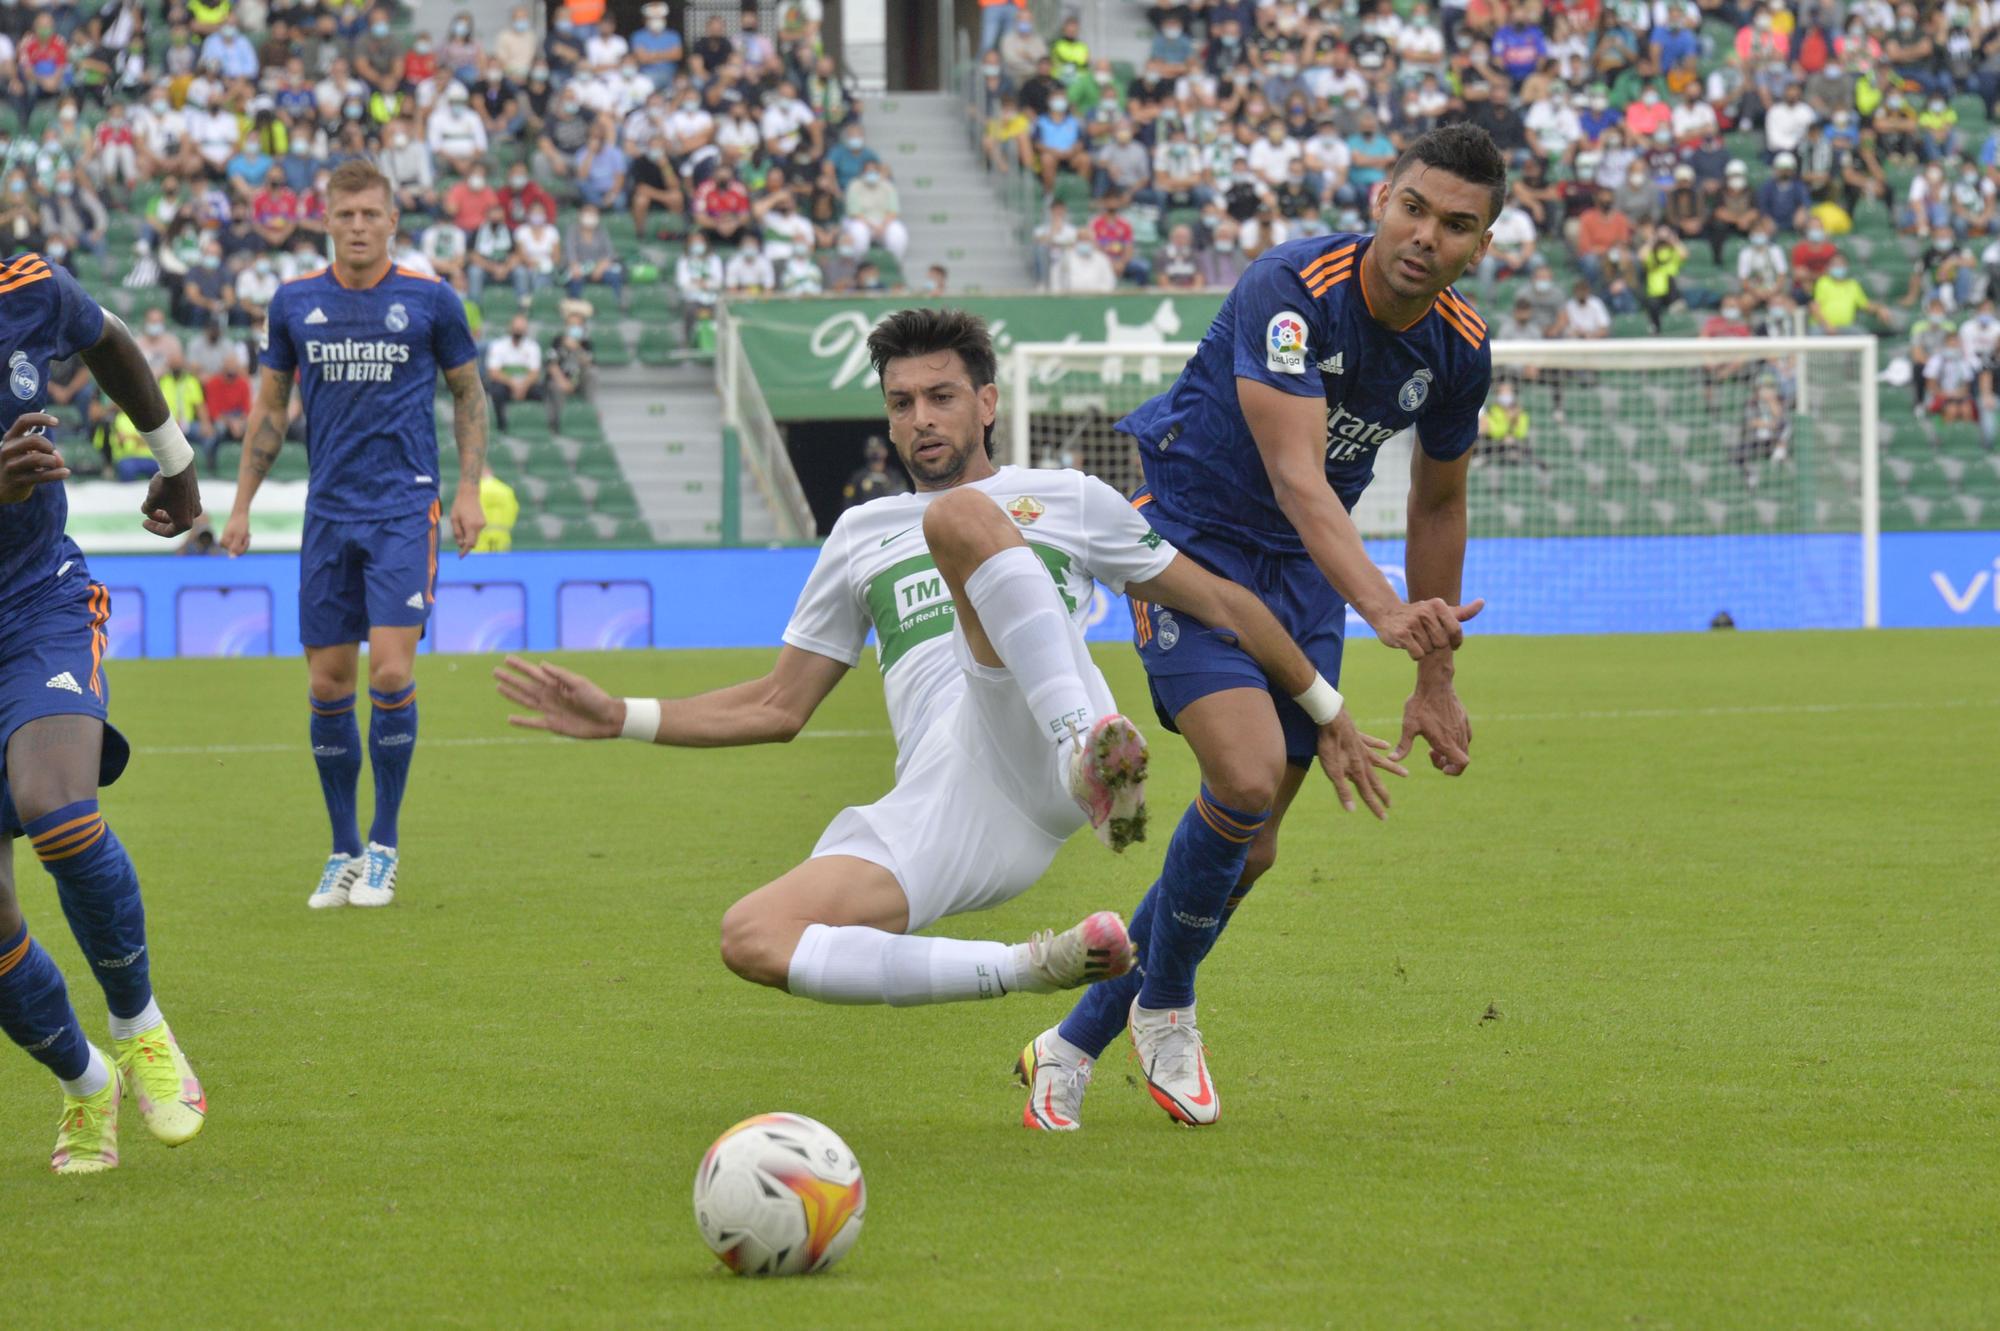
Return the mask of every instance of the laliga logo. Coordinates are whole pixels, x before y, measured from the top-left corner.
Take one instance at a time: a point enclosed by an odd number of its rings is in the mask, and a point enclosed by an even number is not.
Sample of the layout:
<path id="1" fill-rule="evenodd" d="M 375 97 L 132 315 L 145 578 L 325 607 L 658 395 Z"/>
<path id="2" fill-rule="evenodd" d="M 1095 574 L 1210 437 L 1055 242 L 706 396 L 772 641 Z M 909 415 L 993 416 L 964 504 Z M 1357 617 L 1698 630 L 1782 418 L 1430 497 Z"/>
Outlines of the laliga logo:
<path id="1" fill-rule="evenodd" d="M 1931 582 L 1954 614 L 1964 615 L 1970 611 L 1983 590 L 1990 584 L 1993 591 L 1993 602 L 1996 613 L 2000 613 L 2000 558 L 1995 558 L 1992 571 L 1982 570 L 1975 574 L 1961 593 L 1944 571 L 1936 570 L 1931 573 Z"/>

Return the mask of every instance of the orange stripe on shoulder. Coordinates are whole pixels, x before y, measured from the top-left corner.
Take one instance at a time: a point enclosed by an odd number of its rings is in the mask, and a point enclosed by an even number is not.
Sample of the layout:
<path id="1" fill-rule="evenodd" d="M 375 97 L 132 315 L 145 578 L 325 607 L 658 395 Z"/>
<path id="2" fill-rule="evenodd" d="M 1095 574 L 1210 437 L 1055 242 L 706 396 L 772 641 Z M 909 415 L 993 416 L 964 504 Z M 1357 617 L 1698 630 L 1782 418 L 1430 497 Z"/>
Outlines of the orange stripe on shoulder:
<path id="1" fill-rule="evenodd" d="M 1469 302 L 1450 289 L 1440 293 L 1440 300 L 1451 305 L 1474 327 L 1483 334 L 1488 328 L 1486 321 Z"/>
<path id="2" fill-rule="evenodd" d="M 1441 318 L 1473 347 L 1478 349 L 1483 343 L 1483 336 L 1472 329 L 1457 316 L 1442 305 L 1435 307 Z"/>
<path id="3" fill-rule="evenodd" d="M 22 276 L 0 279 L 0 294 L 4 294 L 32 284 L 50 279 L 50 274 L 45 268 Z"/>
<path id="4" fill-rule="evenodd" d="M 40 255 L 31 252 L 21 255 L 0 267 L 0 280 L 17 275 L 38 267 L 46 269 L 46 263 Z"/>
<path id="5" fill-rule="evenodd" d="M 1136 509 L 1142 508 L 1149 503 L 1153 502 L 1154 496 L 1149 493 L 1138 497 L 1131 501 L 1133 507 Z"/>
<path id="6" fill-rule="evenodd" d="M 280 286 L 287 286 L 311 280 L 324 274 L 328 270 L 322 269 L 317 272 L 302 274 L 281 281 Z"/>
<path id="7" fill-rule="evenodd" d="M 1345 246 L 1327 253 L 1315 260 L 1300 271 L 1301 278 L 1310 281 L 1322 270 L 1334 262 L 1351 255 L 1358 246 L 1359 242 L 1352 242 Z"/>
<path id="8" fill-rule="evenodd" d="M 1316 298 L 1321 296 L 1333 288 L 1352 278 L 1353 274 L 1353 268 L 1347 268 L 1310 289 L 1310 294 Z"/>
<path id="9" fill-rule="evenodd" d="M 397 266 L 393 270 L 400 275 L 432 282 L 440 281 L 439 277 L 416 270 Z"/>

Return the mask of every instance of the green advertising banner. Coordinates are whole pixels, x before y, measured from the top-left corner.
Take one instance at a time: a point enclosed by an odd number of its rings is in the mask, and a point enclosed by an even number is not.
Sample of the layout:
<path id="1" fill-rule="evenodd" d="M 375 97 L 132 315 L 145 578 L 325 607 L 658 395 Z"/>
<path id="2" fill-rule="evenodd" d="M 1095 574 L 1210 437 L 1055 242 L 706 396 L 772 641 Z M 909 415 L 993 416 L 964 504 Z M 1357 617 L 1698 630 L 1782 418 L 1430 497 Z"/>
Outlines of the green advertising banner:
<path id="1" fill-rule="evenodd" d="M 857 298 L 837 297 L 731 301 L 727 310 L 739 327 L 745 356 L 776 420 L 879 418 L 883 405 L 865 346 L 868 331 L 884 314 L 922 300 L 909 296 Z M 1048 295 L 952 298 L 950 304 L 984 316 L 1002 355 L 1015 342 L 1137 344 L 1199 340 L 1218 312 L 1225 292 L 1134 293 L 1127 295 Z"/>

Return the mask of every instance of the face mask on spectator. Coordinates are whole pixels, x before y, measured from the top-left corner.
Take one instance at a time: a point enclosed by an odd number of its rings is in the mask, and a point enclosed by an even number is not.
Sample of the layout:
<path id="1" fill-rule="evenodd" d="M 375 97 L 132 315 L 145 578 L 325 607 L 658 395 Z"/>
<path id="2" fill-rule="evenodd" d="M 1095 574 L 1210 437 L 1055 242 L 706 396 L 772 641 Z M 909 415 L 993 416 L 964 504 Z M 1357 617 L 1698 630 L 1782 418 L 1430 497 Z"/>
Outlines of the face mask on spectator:
<path id="1" fill-rule="evenodd" d="M 524 188 L 528 182 L 528 174 L 524 172 L 515 172 L 510 174 L 509 181 L 510 186 L 515 189 Z"/>
<path id="2" fill-rule="evenodd" d="M 378 21 L 371 24 L 371 31 L 374 36 L 379 37 L 385 37 L 389 35 L 390 25 L 386 22 L 382 21 Z"/>
<path id="3" fill-rule="evenodd" d="M 1836 280 L 1846 279 L 1848 271 L 1844 263 L 1836 263 L 1829 268 L 1829 275 Z"/>
<path id="4" fill-rule="evenodd" d="M 1068 105 L 1066 98 L 1057 97 L 1049 100 L 1049 108 L 1052 113 L 1061 113 L 1067 111 Z"/>
<path id="5" fill-rule="evenodd" d="M 212 253 L 205 253 L 200 256 L 200 265 L 207 269 L 214 269 L 220 266 L 222 256 Z"/>
<path id="6" fill-rule="evenodd" d="M 538 208 L 530 212 L 529 219 L 531 224 L 538 227 L 547 223 L 547 213 L 543 210 Z"/>
<path id="7" fill-rule="evenodd" d="M 1806 235 L 1809 242 L 1817 244 L 1825 240 L 1825 233 L 1823 227 L 1816 225 L 1808 227 Z"/>
<path id="8" fill-rule="evenodd" d="M 528 32 L 530 29 L 530 24 L 528 20 L 524 18 L 512 20 L 512 28 L 517 32 Z"/>
<path id="9" fill-rule="evenodd" d="M 699 258 L 705 254 L 707 247 L 704 241 L 698 238 L 689 243 L 688 252 L 691 256 Z"/>
<path id="10" fill-rule="evenodd" d="M 651 17 L 646 20 L 646 26 L 649 30 L 657 33 L 663 31 L 667 25 L 664 17 Z"/>
<path id="11" fill-rule="evenodd" d="M 1216 252 L 1221 253 L 1232 252 L 1236 246 L 1236 241 L 1234 237 L 1218 236 L 1213 240 L 1213 247 Z"/>
<path id="12" fill-rule="evenodd" d="M 1180 38 L 1183 30 L 1179 24 L 1168 24 L 1162 26 L 1161 35 L 1168 40 L 1174 40 Z"/>
<path id="13" fill-rule="evenodd" d="M 468 177 L 468 184 L 470 188 L 476 191 L 485 189 L 487 182 L 483 173 L 475 172 Z"/>
<path id="14" fill-rule="evenodd" d="M 880 173 L 872 167 L 865 170 L 862 174 L 864 180 L 871 185 L 876 184 L 880 179 Z"/>
<path id="15" fill-rule="evenodd" d="M 394 147 L 399 148 L 407 147 L 409 140 L 407 133 L 399 132 L 392 136 L 392 143 Z"/>
<path id="16" fill-rule="evenodd" d="M 266 257 L 260 257 L 255 262 L 255 269 L 260 274 L 269 274 L 272 270 L 272 265 L 270 259 Z"/>
<path id="17" fill-rule="evenodd" d="M 598 225 L 600 218 L 596 212 L 587 210 L 580 213 L 579 219 L 584 229 L 593 229 Z"/>
<path id="18" fill-rule="evenodd" d="M 1512 407 L 1515 397 L 1513 390 L 1509 388 L 1502 388 L 1496 392 L 1496 400 L 1502 407 Z"/>
<path id="19" fill-rule="evenodd" d="M 431 48 L 431 44 L 428 38 L 419 38 L 414 44 L 414 50 L 420 54 L 428 54 Z"/>
<path id="20" fill-rule="evenodd" d="M 452 35 L 459 38 L 464 38 L 469 36 L 471 32 L 471 26 L 469 22 L 461 20 L 453 23 L 451 27 Z"/>
<path id="21" fill-rule="evenodd" d="M 165 332 L 165 323 L 163 318 L 149 317 L 145 325 L 146 334 L 150 336 L 158 336 Z"/>
<path id="22" fill-rule="evenodd" d="M 1725 320 L 1730 321 L 1734 321 L 1738 319 L 1739 315 L 1739 309 L 1733 305 L 1723 305 L 1720 310 L 1721 317 Z"/>

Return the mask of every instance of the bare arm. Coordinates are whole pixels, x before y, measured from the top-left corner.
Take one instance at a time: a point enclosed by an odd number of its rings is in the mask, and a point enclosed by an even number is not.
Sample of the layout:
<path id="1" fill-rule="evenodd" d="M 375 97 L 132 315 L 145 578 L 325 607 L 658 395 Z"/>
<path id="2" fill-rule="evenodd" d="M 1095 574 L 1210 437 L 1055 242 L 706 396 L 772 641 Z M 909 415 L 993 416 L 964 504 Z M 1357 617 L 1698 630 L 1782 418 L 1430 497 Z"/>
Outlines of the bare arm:
<path id="1" fill-rule="evenodd" d="M 81 359 L 97 382 L 142 432 L 150 432 L 170 422 L 170 410 L 144 354 L 121 319 L 107 312 L 98 341 L 81 352 Z M 150 481 L 141 508 L 145 528 L 157 536 L 176 536 L 189 530 L 202 513 L 196 470 L 191 459 L 172 477 L 156 474 Z"/>
<path id="2" fill-rule="evenodd" d="M 252 500 L 281 451 L 288 420 L 293 384 L 292 374 L 260 366 L 258 390 L 245 423 L 236 495 L 220 541 L 230 555 L 241 555 L 249 549 L 249 514 Z"/>
<path id="3" fill-rule="evenodd" d="M 1435 597 L 1454 605 L 1459 601 L 1467 536 L 1466 484 L 1471 453 L 1450 461 L 1433 460 L 1420 446 L 1414 449 L 1407 514 L 1406 573 L 1411 599 Z M 1460 775 L 1470 763 L 1471 724 L 1454 690 L 1455 651 L 1432 652 L 1419 662 L 1416 688 L 1405 707 L 1402 739 L 1392 757 L 1400 761 L 1420 734 L 1428 742 L 1433 765 L 1448 775 Z"/>
<path id="4" fill-rule="evenodd" d="M 1460 608 L 1440 601 L 1404 602 L 1365 552 L 1357 527 L 1325 478 L 1324 463 L 1326 426 L 1324 402 L 1319 399 L 1294 395 L 1258 382 L 1238 377 L 1238 396 L 1279 506 L 1302 539 L 1310 557 L 1332 585 L 1376 631 L 1383 644 L 1407 651 L 1413 659 L 1457 646 L 1463 637 L 1459 622 L 1477 612 L 1477 607 Z"/>
<path id="5" fill-rule="evenodd" d="M 1318 672 L 1271 612 L 1255 595 L 1234 582 L 1218 577 L 1184 555 L 1177 555 L 1164 571 L 1149 581 L 1128 583 L 1127 591 L 1130 596 L 1183 612 L 1209 626 L 1231 632 L 1274 684 L 1291 696 L 1306 692 Z"/>
<path id="6" fill-rule="evenodd" d="M 459 462 L 459 479 L 451 510 L 452 528 L 461 558 L 474 547 L 485 524 L 483 508 L 479 500 L 479 489 L 487 454 L 487 401 L 481 379 L 479 362 L 476 358 L 443 373 L 453 399 L 453 427 Z"/>
<path id="7" fill-rule="evenodd" d="M 663 701 L 654 743 L 685 747 L 721 747 L 788 741 L 795 737 L 850 667 L 838 660 L 786 645 L 768 675 L 688 698 Z M 625 700 L 612 697 L 587 678 L 548 663 L 533 664 L 512 655 L 493 673 L 503 698 L 540 714 L 509 716 L 510 725 L 582 738 L 615 738 L 622 734 L 628 717 Z"/>

